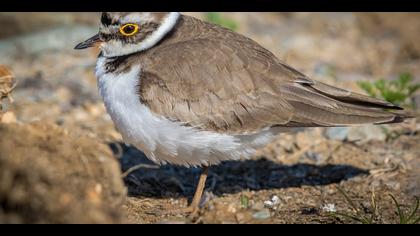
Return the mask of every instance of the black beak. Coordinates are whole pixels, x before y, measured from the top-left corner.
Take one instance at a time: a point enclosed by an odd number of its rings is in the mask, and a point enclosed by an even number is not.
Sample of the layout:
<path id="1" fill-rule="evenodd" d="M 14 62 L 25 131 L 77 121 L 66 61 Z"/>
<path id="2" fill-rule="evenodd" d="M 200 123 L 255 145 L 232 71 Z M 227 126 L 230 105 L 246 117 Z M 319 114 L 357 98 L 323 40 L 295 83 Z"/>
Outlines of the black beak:
<path id="1" fill-rule="evenodd" d="M 83 42 L 79 43 L 74 49 L 78 50 L 82 49 L 86 49 L 87 48 L 92 47 L 101 42 L 102 42 L 99 36 L 99 34 L 97 34 L 92 37 L 88 39 Z"/>

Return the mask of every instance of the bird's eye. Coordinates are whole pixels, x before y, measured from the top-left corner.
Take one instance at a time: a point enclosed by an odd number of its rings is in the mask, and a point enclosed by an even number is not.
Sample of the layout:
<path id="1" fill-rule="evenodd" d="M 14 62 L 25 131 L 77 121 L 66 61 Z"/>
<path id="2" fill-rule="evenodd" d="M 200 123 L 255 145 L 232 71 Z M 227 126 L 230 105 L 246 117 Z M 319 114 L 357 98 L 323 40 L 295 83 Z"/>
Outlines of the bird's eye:
<path id="1" fill-rule="evenodd" d="M 138 25 L 134 24 L 126 24 L 119 28 L 121 29 L 119 30 L 122 35 L 127 36 L 131 36 L 137 33 L 139 28 Z"/>

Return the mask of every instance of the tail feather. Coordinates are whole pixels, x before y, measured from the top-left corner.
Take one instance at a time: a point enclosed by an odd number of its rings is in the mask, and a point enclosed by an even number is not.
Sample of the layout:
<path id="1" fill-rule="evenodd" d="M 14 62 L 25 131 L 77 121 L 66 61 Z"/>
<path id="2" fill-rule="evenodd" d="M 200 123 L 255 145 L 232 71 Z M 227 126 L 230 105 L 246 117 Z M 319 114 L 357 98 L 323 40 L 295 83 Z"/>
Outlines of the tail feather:
<path id="1" fill-rule="evenodd" d="M 394 104 L 387 101 L 371 97 L 346 90 L 342 89 L 317 81 L 310 87 L 321 94 L 338 100 L 347 103 L 368 107 L 372 107 L 387 109 L 403 110 L 404 109 Z"/>
<path id="2" fill-rule="evenodd" d="M 301 126 L 312 127 L 321 126 L 325 127 L 342 126 L 348 126 L 366 124 L 382 124 L 399 123 L 412 116 L 402 112 L 398 113 L 391 110 L 404 110 L 402 108 L 386 101 L 355 93 L 328 85 L 320 82 L 315 81 L 311 84 L 300 84 L 297 86 L 289 87 L 285 90 L 287 94 L 287 101 L 294 107 L 294 117 L 287 126 Z"/>

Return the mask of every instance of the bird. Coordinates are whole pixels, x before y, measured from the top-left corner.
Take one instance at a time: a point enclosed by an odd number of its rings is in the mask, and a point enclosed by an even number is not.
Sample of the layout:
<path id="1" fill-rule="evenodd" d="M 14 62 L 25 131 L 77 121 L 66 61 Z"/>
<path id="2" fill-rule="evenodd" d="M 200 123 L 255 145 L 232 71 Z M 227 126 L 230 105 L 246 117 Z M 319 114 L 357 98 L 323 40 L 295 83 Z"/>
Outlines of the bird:
<path id="1" fill-rule="evenodd" d="M 334 127 L 370 124 L 385 124 L 402 122 L 410 116 L 396 111 L 404 109 L 389 102 L 332 86 L 312 79 L 279 59 L 271 52 L 253 40 L 229 29 L 176 12 L 102 12 L 100 21 L 99 32 L 92 37 L 78 44 L 74 49 L 84 49 L 96 46 L 100 48 L 95 70 L 99 91 L 107 111 L 125 142 L 139 149 L 152 161 L 158 164 L 168 164 L 203 168 L 193 198 L 184 212 L 193 214 L 198 212 L 209 168 L 224 161 L 251 157 L 257 149 L 271 142 L 281 133 L 309 127 Z"/>

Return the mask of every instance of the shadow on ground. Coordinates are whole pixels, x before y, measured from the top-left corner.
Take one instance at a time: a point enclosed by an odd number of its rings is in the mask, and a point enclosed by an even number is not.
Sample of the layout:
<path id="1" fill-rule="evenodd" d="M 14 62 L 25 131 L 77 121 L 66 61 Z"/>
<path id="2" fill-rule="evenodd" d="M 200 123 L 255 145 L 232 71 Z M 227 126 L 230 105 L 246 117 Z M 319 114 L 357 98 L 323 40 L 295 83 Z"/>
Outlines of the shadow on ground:
<path id="1" fill-rule="evenodd" d="M 216 166 L 211 167 L 207 182 L 206 189 L 216 195 L 221 195 L 225 193 L 236 193 L 245 190 L 264 190 L 306 186 L 312 186 L 325 185 L 342 181 L 359 175 L 368 174 L 366 170 L 361 169 L 348 165 L 316 165 L 306 164 L 284 165 L 263 158 L 258 160 L 228 161 Z M 147 159 L 143 153 L 134 148 L 118 143 L 112 143 L 110 145 L 115 154 L 119 156 L 122 170 L 123 172 L 136 165 L 145 163 L 145 167 L 138 169 L 127 176 L 124 180 L 128 188 L 128 194 L 131 196 L 138 196 L 159 198 L 178 197 L 188 197 L 192 196 L 201 171 L 201 168 L 190 168 L 168 165 L 153 168 L 154 164 Z"/>

